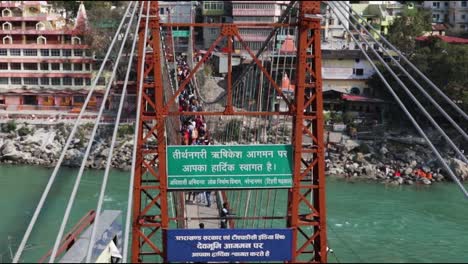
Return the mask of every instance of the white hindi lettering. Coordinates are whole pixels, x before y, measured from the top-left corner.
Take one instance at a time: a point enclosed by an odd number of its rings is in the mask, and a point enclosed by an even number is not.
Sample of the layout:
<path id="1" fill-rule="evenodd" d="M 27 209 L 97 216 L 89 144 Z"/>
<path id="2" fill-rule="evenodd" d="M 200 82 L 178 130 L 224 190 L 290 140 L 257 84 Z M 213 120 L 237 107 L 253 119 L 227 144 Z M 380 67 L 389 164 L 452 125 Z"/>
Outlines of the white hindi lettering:
<path id="1" fill-rule="evenodd" d="M 190 152 L 186 149 L 186 150 L 182 152 L 178 149 L 176 149 L 172 154 L 173 159 L 189 159 L 187 158 L 193 159 L 197 158 L 198 159 L 206 159 L 207 157 L 207 151 L 204 149 L 200 150 L 202 151 Z"/>
<path id="2" fill-rule="evenodd" d="M 211 168 L 212 172 L 231 172 L 235 170 L 235 166 L 234 164 L 230 164 L 226 162 L 220 162 L 217 164 L 211 165 Z"/>
<path id="3" fill-rule="evenodd" d="M 230 149 L 220 149 L 220 151 L 215 151 L 211 152 L 211 156 L 214 158 L 218 159 L 223 158 L 242 158 L 242 151 L 233 151 Z"/>
<path id="4" fill-rule="evenodd" d="M 207 165 L 183 165 L 183 167 L 182 171 L 187 172 L 206 172 L 207 170 Z"/>
<path id="5" fill-rule="evenodd" d="M 247 157 L 250 158 L 273 158 L 273 151 L 248 151 L 247 153 Z"/>
<path id="6" fill-rule="evenodd" d="M 279 157 L 283 158 L 287 158 L 287 151 L 283 150 L 278 150 L 277 152 L 279 156 Z"/>
<path id="7" fill-rule="evenodd" d="M 239 167 L 241 171 L 245 171 L 249 172 L 254 171 L 259 172 L 263 170 L 263 164 L 239 164 Z"/>

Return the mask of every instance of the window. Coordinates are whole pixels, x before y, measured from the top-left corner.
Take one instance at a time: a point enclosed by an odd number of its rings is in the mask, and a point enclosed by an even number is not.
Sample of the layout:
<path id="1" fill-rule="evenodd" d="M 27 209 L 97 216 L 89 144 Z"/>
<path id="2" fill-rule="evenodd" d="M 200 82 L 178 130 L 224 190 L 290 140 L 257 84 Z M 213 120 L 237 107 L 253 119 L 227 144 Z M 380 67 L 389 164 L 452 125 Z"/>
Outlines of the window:
<path id="1" fill-rule="evenodd" d="M 11 44 L 13 43 L 12 38 L 11 36 L 6 36 L 4 37 L 3 38 L 3 44 Z"/>
<path id="2" fill-rule="evenodd" d="M 351 94 L 357 95 L 361 94 L 361 90 L 358 89 L 360 88 L 354 87 L 352 88 L 351 89 Z"/>
<path id="3" fill-rule="evenodd" d="M 58 63 L 51 63 L 51 70 L 55 70 L 59 71 L 60 69 L 60 64 Z"/>
<path id="4" fill-rule="evenodd" d="M 45 30 L 45 27 L 44 23 L 40 22 L 39 21 L 36 25 L 36 30 Z"/>
<path id="5" fill-rule="evenodd" d="M 63 80 L 63 85 L 72 85 L 72 78 L 70 77 L 64 77 Z"/>
<path id="6" fill-rule="evenodd" d="M 41 49 L 40 51 L 40 55 L 43 56 L 50 56 L 50 53 L 48 49 Z"/>
<path id="7" fill-rule="evenodd" d="M 12 13 L 10 9 L 6 8 L 7 9 L 2 10 L 2 16 L 5 17 L 11 17 L 12 15 Z"/>
<path id="8" fill-rule="evenodd" d="M 19 49 L 10 49 L 10 56 L 21 56 L 21 50 Z"/>
<path id="9" fill-rule="evenodd" d="M 61 85 L 61 78 L 51 78 L 52 85 Z"/>
<path id="10" fill-rule="evenodd" d="M 51 56 L 60 56 L 60 50 L 58 49 L 52 49 L 51 52 Z"/>
<path id="11" fill-rule="evenodd" d="M 24 79 L 24 84 L 27 85 L 38 85 L 39 83 L 39 82 L 38 78 L 26 77 Z"/>
<path id="12" fill-rule="evenodd" d="M 8 77 L 0 77 L 0 84 L 8 84 Z"/>
<path id="13" fill-rule="evenodd" d="M 37 50 L 33 49 L 24 49 L 23 51 L 23 55 L 26 56 L 37 56 Z"/>
<path id="14" fill-rule="evenodd" d="M 462 14 L 461 17 L 462 20 L 465 20 L 465 16 L 466 18 L 465 14 Z"/>
<path id="15" fill-rule="evenodd" d="M 40 35 L 37 39 L 37 44 L 42 45 L 47 44 L 47 39 L 45 37 L 41 36 Z"/>
<path id="16" fill-rule="evenodd" d="M 8 70 L 8 63 L 0 63 L 0 70 Z"/>
<path id="17" fill-rule="evenodd" d="M 74 103 L 84 103 L 85 99 L 85 97 L 83 96 L 73 96 L 73 99 Z"/>
<path id="18" fill-rule="evenodd" d="M 353 74 L 358 75 L 356 76 L 360 76 L 364 75 L 364 69 L 360 68 L 356 68 L 354 69 L 353 70 Z"/>
<path id="19" fill-rule="evenodd" d="M 63 71 L 71 71 L 72 69 L 72 67 L 70 63 L 63 63 Z"/>
<path id="20" fill-rule="evenodd" d="M 48 77 L 41 77 L 40 79 L 41 85 L 48 85 L 50 84 L 49 79 Z"/>
<path id="21" fill-rule="evenodd" d="M 66 50 L 62 50 L 63 56 L 68 57 L 72 56 L 71 55 L 71 50 L 67 49 Z"/>
<path id="22" fill-rule="evenodd" d="M 87 63 L 85 65 L 85 71 L 90 71 L 91 70 L 90 65 L 91 64 Z"/>
<path id="23" fill-rule="evenodd" d="M 22 83 L 21 78 L 17 77 L 11 77 L 11 84 L 17 85 L 21 85 Z"/>
<path id="24" fill-rule="evenodd" d="M 7 49 L 0 49 L 0 56 L 7 56 Z"/>
<path id="25" fill-rule="evenodd" d="M 100 77 L 98 81 L 97 85 L 105 85 L 105 78 L 104 77 Z"/>
<path id="26" fill-rule="evenodd" d="M 7 30 L 12 30 L 12 24 L 8 22 L 4 22 L 6 23 L 3 23 L 2 28 L 4 31 Z"/>
<path id="27" fill-rule="evenodd" d="M 78 37 L 73 37 L 72 36 L 71 41 L 73 45 L 78 45 L 76 44 L 80 45 L 81 43 L 81 39 Z"/>
<path id="28" fill-rule="evenodd" d="M 38 70 L 38 66 L 37 63 L 24 63 L 23 65 L 23 69 L 26 70 L 33 71 Z"/>
<path id="29" fill-rule="evenodd" d="M 48 69 L 49 71 L 49 64 L 47 63 L 41 63 L 40 65 L 40 69 L 43 70 L 47 71 Z"/>
<path id="30" fill-rule="evenodd" d="M 83 56 L 83 50 L 75 49 L 74 52 L 74 56 L 80 57 Z"/>
<path id="31" fill-rule="evenodd" d="M 21 70 L 21 63 L 11 63 L 10 65 L 10 69 L 13 70 Z"/>
<path id="32" fill-rule="evenodd" d="M 462 7 L 467 7 L 467 1 L 462 1 L 461 4 Z"/>
<path id="33" fill-rule="evenodd" d="M 86 78 L 85 81 L 87 86 L 88 84 L 88 86 L 91 85 L 91 79 L 90 78 Z"/>
<path id="34" fill-rule="evenodd" d="M 23 103 L 26 105 L 37 105 L 37 96 L 33 95 L 26 95 L 24 96 L 23 97 Z"/>
<path id="35" fill-rule="evenodd" d="M 74 82 L 75 86 L 82 86 L 83 84 L 83 78 L 74 78 Z"/>

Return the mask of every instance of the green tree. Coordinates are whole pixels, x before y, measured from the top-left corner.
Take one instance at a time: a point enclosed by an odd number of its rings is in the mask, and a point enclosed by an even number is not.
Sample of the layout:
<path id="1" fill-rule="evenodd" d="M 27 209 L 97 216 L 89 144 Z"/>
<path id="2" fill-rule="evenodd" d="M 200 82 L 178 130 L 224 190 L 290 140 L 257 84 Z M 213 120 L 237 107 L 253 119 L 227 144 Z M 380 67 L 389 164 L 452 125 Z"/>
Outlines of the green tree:
<path id="1" fill-rule="evenodd" d="M 103 57 L 111 40 L 115 33 L 125 11 L 128 1 L 83 1 L 87 14 L 89 25 L 88 32 L 85 33 L 85 40 L 86 44 L 90 45 L 91 49 L 95 52 L 97 57 Z M 76 18 L 79 7 L 81 1 L 51 1 L 56 10 L 63 10 L 70 21 L 70 24 Z"/>
<path id="2" fill-rule="evenodd" d="M 419 10 L 415 8 L 411 9 L 405 9 L 401 17 L 396 17 L 389 29 L 387 39 L 393 44 L 404 54 L 410 58 L 413 53 L 416 46 L 415 42 L 415 38 L 421 36 L 425 32 L 431 30 L 431 16 L 429 12 L 424 10 Z"/>

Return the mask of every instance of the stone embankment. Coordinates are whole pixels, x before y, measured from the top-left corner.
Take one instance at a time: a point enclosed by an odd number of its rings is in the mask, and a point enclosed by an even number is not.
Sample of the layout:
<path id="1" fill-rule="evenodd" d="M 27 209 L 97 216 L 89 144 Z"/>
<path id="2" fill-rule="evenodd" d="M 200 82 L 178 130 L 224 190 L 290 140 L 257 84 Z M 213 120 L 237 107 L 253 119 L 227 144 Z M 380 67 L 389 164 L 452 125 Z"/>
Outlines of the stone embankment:
<path id="1" fill-rule="evenodd" d="M 435 182 L 453 181 L 447 172 L 446 172 L 429 147 L 422 138 L 410 136 L 393 137 L 389 136 L 385 136 L 378 140 L 373 140 L 361 141 L 344 138 L 340 143 L 334 144 L 330 144 L 326 159 L 327 169 L 327 174 L 339 177 L 355 180 L 363 179 L 368 180 L 373 180 L 389 184 L 396 185 L 407 184 L 411 185 L 417 183 L 429 185 Z M 462 180 L 468 180 L 468 165 L 459 159 L 453 158 L 455 155 L 446 150 L 441 154 L 457 176 Z"/>
<path id="2" fill-rule="evenodd" d="M 326 157 L 327 175 L 354 180 L 371 180 L 394 185 L 419 183 L 429 185 L 435 182 L 450 181 L 452 180 L 422 139 L 410 136 L 402 137 L 395 137 L 385 136 L 377 140 L 353 140 L 344 136 L 338 143 L 329 144 Z M 0 135 L 0 163 L 13 164 L 25 164 L 47 166 L 55 166 L 73 125 L 60 123 L 55 125 L 18 125 L 14 128 L 7 128 L 7 124 L 2 124 Z M 119 136 L 116 143 L 112 160 L 112 167 L 130 171 L 133 147 L 133 128 L 124 125 L 119 131 Z M 110 141 L 113 128 L 109 126 L 100 128 L 86 164 L 86 168 L 104 169 L 110 150 Z M 80 126 L 64 158 L 63 164 L 70 167 L 80 167 L 91 132 L 93 124 L 89 123 Z M 453 158 L 454 154 L 445 149 L 442 155 L 457 176 L 463 181 L 468 180 L 468 165 L 459 159 Z M 267 137 L 262 141 L 253 143 L 288 143 L 288 137 L 282 136 L 280 141 Z M 421 172 L 426 175 L 432 177 L 422 177 Z M 394 175 L 396 171 L 400 172 L 399 176 Z M 248 139 L 255 135 L 247 135 Z"/>
<path id="3" fill-rule="evenodd" d="M 55 166 L 71 131 L 73 125 L 63 124 L 52 125 L 29 125 L 23 124 L 7 128 L 8 124 L 2 124 L 2 129 L 0 133 L 0 163 L 15 164 L 23 164 L 47 166 Z M 119 136 L 115 146 L 112 161 L 112 167 L 130 171 L 133 147 L 133 137 L 132 128 L 124 125 L 123 129 L 119 129 Z M 101 169 L 105 168 L 108 155 L 110 151 L 110 141 L 113 128 L 110 125 L 98 130 L 99 132 L 91 149 L 90 155 L 86 163 L 86 168 Z M 71 167 L 80 167 L 92 129 L 93 124 L 90 123 L 80 126 L 65 155 L 63 165 Z"/>

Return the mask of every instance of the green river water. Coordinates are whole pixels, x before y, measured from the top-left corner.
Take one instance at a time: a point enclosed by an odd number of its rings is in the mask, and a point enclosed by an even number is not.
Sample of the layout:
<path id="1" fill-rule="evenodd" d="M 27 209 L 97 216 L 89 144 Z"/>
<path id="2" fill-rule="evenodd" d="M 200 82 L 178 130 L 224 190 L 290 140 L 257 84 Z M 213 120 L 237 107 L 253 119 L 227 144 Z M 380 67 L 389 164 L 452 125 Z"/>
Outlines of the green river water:
<path id="1" fill-rule="evenodd" d="M 329 254 L 329 262 L 461 262 L 468 262 L 468 202 L 454 184 L 439 183 L 433 186 L 407 186 L 391 187 L 380 184 L 359 182 L 351 183 L 336 179 L 327 179 L 327 209 L 329 246 L 334 250 L 334 254 Z M 26 166 L 11 166 L 1 165 L 0 170 L 0 263 L 10 262 L 10 248 L 14 253 L 24 233 L 40 197 L 46 185 L 52 170 L 46 168 Z M 21 261 L 35 262 L 50 249 L 57 234 L 69 195 L 78 170 L 64 168 L 60 172 L 45 204 L 44 211 L 40 216 Z M 103 171 L 88 171 L 83 178 L 69 223 L 69 228 L 87 212 L 96 206 Z M 125 209 L 127 205 L 128 183 L 128 174 L 120 171 L 112 171 L 103 209 Z"/>

